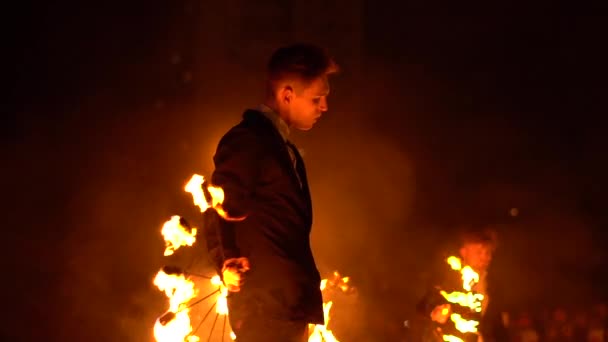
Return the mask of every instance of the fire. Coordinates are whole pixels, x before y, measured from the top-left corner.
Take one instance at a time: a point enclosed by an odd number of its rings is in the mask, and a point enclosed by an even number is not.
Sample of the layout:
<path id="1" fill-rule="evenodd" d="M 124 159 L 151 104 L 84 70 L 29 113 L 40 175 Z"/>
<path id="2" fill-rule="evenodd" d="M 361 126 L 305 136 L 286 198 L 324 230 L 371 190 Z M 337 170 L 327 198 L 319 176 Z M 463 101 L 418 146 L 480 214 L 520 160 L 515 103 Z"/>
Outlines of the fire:
<path id="1" fill-rule="evenodd" d="M 455 313 L 453 314 L 452 314 L 450 318 L 455 324 L 457 330 L 464 333 L 471 332 L 475 333 L 478 331 L 476 326 L 480 323 L 479 322 L 472 320 L 467 320 L 463 319 L 461 315 Z"/>
<path id="2" fill-rule="evenodd" d="M 224 219 L 230 221 L 242 221 L 247 217 L 230 217 L 226 211 L 222 207 L 224 199 L 224 192 L 222 188 L 211 185 L 205 186 L 210 198 L 207 198 L 204 191 L 203 185 L 205 181 L 204 177 L 195 173 L 185 187 L 185 191 L 191 193 L 193 197 L 194 204 L 199 207 L 201 212 L 205 212 L 207 209 L 212 208 Z"/>
<path id="3" fill-rule="evenodd" d="M 334 336 L 332 331 L 328 327 L 330 319 L 330 313 L 333 303 L 332 301 L 328 301 L 323 304 L 324 317 L 325 325 L 311 325 L 312 331 L 311 335 L 309 337 L 308 342 L 339 342 L 339 340 Z M 320 286 L 321 291 L 325 294 L 327 290 L 340 290 L 345 293 L 353 291 L 353 288 L 348 284 L 350 279 L 349 277 L 340 277 L 339 273 L 335 271 L 332 279 L 322 279 Z"/>
<path id="4" fill-rule="evenodd" d="M 482 305 L 482 301 L 484 297 L 482 294 L 467 292 L 467 293 L 455 291 L 450 293 L 448 293 L 442 290 L 440 293 L 448 302 L 462 306 L 467 307 L 476 312 L 481 312 Z"/>
<path id="5" fill-rule="evenodd" d="M 449 342 L 465 342 L 462 339 L 452 335 L 444 335 L 443 338 L 444 341 Z"/>
<path id="6" fill-rule="evenodd" d="M 191 193 L 193 197 L 194 204 L 199 207 L 201 212 L 204 212 L 211 207 L 219 205 L 223 202 L 224 198 L 223 190 L 219 188 L 209 192 L 212 196 L 211 203 L 208 202 L 204 194 L 203 188 L 202 186 L 205 181 L 204 177 L 195 173 L 185 187 L 185 191 Z"/>
<path id="7" fill-rule="evenodd" d="M 154 329 L 154 335 L 157 342 L 197 342 L 201 339 L 194 335 L 189 315 L 190 307 L 202 300 L 189 305 L 190 301 L 198 295 L 195 285 L 179 268 L 167 266 L 159 271 L 154 280 L 154 284 L 169 298 L 169 310 L 157 320 Z M 185 186 L 185 191 L 192 194 L 194 204 L 199 207 L 202 213 L 211 208 L 215 210 L 223 219 L 230 221 L 243 221 L 246 217 L 233 218 L 222 207 L 224 199 L 224 193 L 222 189 L 211 185 L 204 186 L 205 180 L 203 176 L 195 174 Z M 182 246 L 192 246 L 196 241 L 197 229 L 190 227 L 186 221 L 178 216 L 174 216 L 166 222 L 161 230 L 166 246 L 164 255 L 169 256 Z M 312 332 L 307 341 L 311 342 L 340 342 L 328 327 L 333 302 L 331 300 L 323 303 L 325 325 L 311 325 Z M 334 272 L 332 279 L 322 279 L 320 286 L 323 293 L 330 290 L 337 290 L 348 293 L 355 289 L 349 285 L 350 277 L 341 277 L 338 272 Z M 218 274 L 210 279 L 211 284 L 218 287 L 218 294 L 215 309 L 217 315 L 228 316 L 227 291 Z M 232 340 L 236 340 L 236 335 L 232 330 L 229 335 Z"/>
<path id="8" fill-rule="evenodd" d="M 484 298 L 483 294 L 475 293 L 472 289 L 479 281 L 479 274 L 468 265 L 463 267 L 461 260 L 455 256 L 451 256 L 446 260 L 453 270 L 457 271 L 461 274 L 462 284 L 462 289 L 467 292 L 456 291 L 449 293 L 441 289 L 440 293 L 449 303 L 457 305 L 464 308 L 468 308 L 471 312 L 480 313 L 482 310 L 482 302 Z M 462 333 L 478 333 L 478 329 L 479 321 L 475 320 L 468 320 L 462 317 L 462 315 L 457 313 L 452 313 L 449 318 L 454 324 L 455 328 Z M 443 335 L 443 340 L 447 342 L 463 342 L 461 338 L 451 335 Z M 449 312 L 443 312 L 444 315 Z"/>
<path id="9" fill-rule="evenodd" d="M 161 232 L 164 238 L 166 244 L 166 248 L 163 255 L 167 256 L 172 255 L 176 250 L 182 246 L 192 246 L 196 240 L 197 228 L 190 228 L 184 220 L 178 216 L 172 216 L 172 218 L 163 225 Z"/>
<path id="10" fill-rule="evenodd" d="M 194 342 L 199 340 L 196 336 L 189 336 L 192 330 L 188 313 L 189 309 L 185 305 L 188 301 L 198 295 L 193 282 L 182 275 L 170 275 L 161 270 L 156 276 L 153 283 L 162 291 L 164 291 L 169 300 L 169 310 L 157 320 L 154 329 L 154 336 L 158 342 L 166 342 L 183 341 Z"/>
<path id="11" fill-rule="evenodd" d="M 154 327 L 154 335 L 157 342 L 198 342 L 200 338 L 194 335 L 189 315 L 191 305 L 197 304 L 200 300 L 193 304 L 187 304 L 198 295 L 194 282 L 179 268 L 167 266 L 160 270 L 154 280 L 154 284 L 169 298 L 169 310 L 158 319 Z M 194 174 L 185 187 L 185 191 L 192 194 L 194 203 L 203 212 L 210 208 L 212 208 L 227 220 L 240 220 L 244 218 L 230 218 L 221 207 L 224 200 L 224 192 L 220 187 L 207 186 L 208 197 L 206 196 L 203 187 L 204 177 Z M 178 216 L 174 216 L 162 226 L 161 232 L 166 246 L 164 255 L 169 256 L 182 246 L 192 246 L 196 241 L 197 228 L 191 228 L 185 220 Z M 228 315 L 227 297 L 228 291 L 221 281 L 218 275 L 211 278 L 211 284 L 218 287 L 218 294 L 215 306 L 217 315 Z M 232 340 L 236 339 L 234 332 L 229 332 Z"/>
<path id="12" fill-rule="evenodd" d="M 217 275 L 213 277 L 212 276 L 211 282 L 213 285 L 218 286 L 220 290 L 216 306 L 216 312 L 221 315 L 227 315 L 228 313 L 227 298 L 228 290 L 223 284 L 219 276 Z"/>

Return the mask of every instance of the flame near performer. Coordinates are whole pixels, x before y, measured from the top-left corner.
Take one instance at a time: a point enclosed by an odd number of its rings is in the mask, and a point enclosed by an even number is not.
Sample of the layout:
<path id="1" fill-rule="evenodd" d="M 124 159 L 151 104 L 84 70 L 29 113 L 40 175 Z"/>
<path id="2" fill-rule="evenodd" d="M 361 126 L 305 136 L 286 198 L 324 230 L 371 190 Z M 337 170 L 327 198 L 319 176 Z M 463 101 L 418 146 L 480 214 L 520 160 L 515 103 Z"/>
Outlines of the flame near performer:
<path id="1" fill-rule="evenodd" d="M 192 304 L 188 303 L 197 296 L 198 292 L 191 278 L 192 275 L 176 267 L 166 266 L 157 273 L 153 283 L 166 295 L 169 301 L 169 310 L 157 320 L 154 329 L 154 335 L 157 342 L 196 342 L 201 340 L 195 335 L 196 331 L 192 327 L 189 313 L 192 306 L 199 303 L 217 293 L 216 301 L 204 317 L 203 322 L 215 306 L 216 320 L 220 316 L 224 316 L 224 330 L 226 326 L 226 317 L 228 313 L 227 302 L 227 290 L 222 283 L 219 276 L 208 277 L 217 290 Z M 184 219 L 174 215 L 170 220 L 166 222 L 161 230 L 166 246 L 164 255 L 169 256 L 182 246 L 192 246 L 196 241 L 197 229 L 190 226 Z M 185 191 L 191 193 L 195 204 L 203 212 L 210 208 L 215 209 L 223 217 L 230 219 L 221 208 L 224 194 L 221 188 L 210 186 L 206 187 L 210 198 L 206 197 L 203 190 L 204 178 L 199 175 L 194 175 L 185 187 Z M 234 333 L 230 332 L 231 339 L 235 339 Z M 212 330 L 208 335 L 211 337 Z"/>
<path id="2" fill-rule="evenodd" d="M 339 342 L 339 340 L 334 336 L 332 331 L 328 327 L 330 319 L 330 313 L 333 303 L 332 301 L 324 301 L 323 306 L 325 325 L 309 325 L 312 331 L 307 342 Z M 337 290 L 347 293 L 351 292 L 353 289 L 349 284 L 349 277 L 340 277 L 339 273 L 336 270 L 333 275 L 333 279 L 322 279 L 320 287 L 324 295 L 330 290 Z"/>
<path id="3" fill-rule="evenodd" d="M 461 260 L 453 255 L 446 259 L 453 271 L 457 271 L 461 274 L 462 284 L 462 289 L 467 292 L 457 291 L 449 293 L 441 289 L 440 293 L 448 302 L 460 309 L 461 313 L 451 312 L 450 319 L 454 324 L 456 330 L 463 334 L 472 333 L 479 337 L 478 329 L 479 319 L 471 316 L 478 316 L 482 309 L 482 303 L 484 299 L 483 295 L 472 290 L 479 281 L 479 275 L 468 265 L 463 267 Z M 449 342 L 464 342 L 463 338 L 450 334 L 443 334 L 443 340 Z"/>
<path id="4" fill-rule="evenodd" d="M 211 338 L 213 329 L 219 316 L 224 316 L 224 325 L 222 335 L 223 341 L 228 312 L 227 299 L 228 290 L 222 282 L 218 274 L 212 277 L 198 276 L 209 279 L 216 290 L 193 303 L 189 303 L 200 294 L 190 276 L 196 276 L 176 267 L 165 266 L 157 274 L 153 282 L 166 295 L 169 301 L 169 307 L 167 312 L 157 319 L 154 329 L 154 336 L 157 342 L 197 342 L 201 340 L 195 334 L 200 326 L 193 330 L 189 313 L 191 307 L 217 294 L 216 301 L 205 315 L 200 324 L 204 321 L 215 307 L 216 317 L 210 332 L 208 342 Z M 220 187 L 206 186 L 204 177 L 194 174 L 185 187 L 185 191 L 192 194 L 194 203 L 203 212 L 209 209 L 214 209 L 223 219 L 231 221 L 239 221 L 246 218 L 230 218 L 222 208 L 224 193 Z M 186 246 L 191 247 L 196 241 L 197 229 L 189 225 L 186 220 L 178 216 L 174 216 L 162 226 L 161 233 L 165 242 L 164 256 L 173 255 L 178 248 Z M 324 301 L 323 306 L 325 325 L 310 325 L 311 332 L 308 342 L 340 342 L 328 327 L 333 301 Z M 350 293 L 355 289 L 349 285 L 349 277 L 341 277 L 338 272 L 334 272 L 332 279 L 322 279 L 320 286 L 324 296 L 329 291 L 340 291 L 344 293 Z M 236 336 L 232 330 L 229 334 L 231 340 L 235 340 Z"/>

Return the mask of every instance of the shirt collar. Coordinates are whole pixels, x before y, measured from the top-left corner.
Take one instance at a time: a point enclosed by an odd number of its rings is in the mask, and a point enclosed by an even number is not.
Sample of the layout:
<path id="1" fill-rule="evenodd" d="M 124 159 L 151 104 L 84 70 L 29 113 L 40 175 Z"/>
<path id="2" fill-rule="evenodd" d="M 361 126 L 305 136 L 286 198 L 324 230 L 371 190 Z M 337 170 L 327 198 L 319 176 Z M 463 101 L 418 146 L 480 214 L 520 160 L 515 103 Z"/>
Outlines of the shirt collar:
<path id="1" fill-rule="evenodd" d="M 290 132 L 290 129 L 286 122 L 280 117 L 278 113 L 266 105 L 262 104 L 257 107 L 257 110 L 263 114 L 267 118 L 271 121 L 277 130 L 280 134 L 284 141 L 286 142 Z"/>

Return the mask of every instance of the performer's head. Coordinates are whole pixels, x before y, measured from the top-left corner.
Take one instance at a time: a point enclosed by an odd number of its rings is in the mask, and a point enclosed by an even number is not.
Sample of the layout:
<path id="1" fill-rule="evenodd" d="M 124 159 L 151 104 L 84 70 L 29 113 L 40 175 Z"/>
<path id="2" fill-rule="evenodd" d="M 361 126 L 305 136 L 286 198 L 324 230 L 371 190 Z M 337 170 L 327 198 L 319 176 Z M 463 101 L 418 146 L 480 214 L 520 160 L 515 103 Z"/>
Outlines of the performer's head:
<path id="1" fill-rule="evenodd" d="M 475 271 L 480 272 L 486 271 L 492 260 L 493 253 L 496 247 L 496 231 L 491 227 L 486 226 L 482 227 L 466 227 L 461 230 L 460 235 L 461 243 L 460 254 L 465 264 L 471 266 Z"/>
<path id="2" fill-rule="evenodd" d="M 271 56 L 267 68 L 267 85 L 268 91 L 266 103 L 284 119 L 288 125 L 301 130 L 310 130 L 323 113 L 328 110 L 327 98 L 330 90 L 328 76 L 338 71 L 338 66 L 325 50 L 317 46 L 305 44 L 298 44 L 280 48 Z"/>

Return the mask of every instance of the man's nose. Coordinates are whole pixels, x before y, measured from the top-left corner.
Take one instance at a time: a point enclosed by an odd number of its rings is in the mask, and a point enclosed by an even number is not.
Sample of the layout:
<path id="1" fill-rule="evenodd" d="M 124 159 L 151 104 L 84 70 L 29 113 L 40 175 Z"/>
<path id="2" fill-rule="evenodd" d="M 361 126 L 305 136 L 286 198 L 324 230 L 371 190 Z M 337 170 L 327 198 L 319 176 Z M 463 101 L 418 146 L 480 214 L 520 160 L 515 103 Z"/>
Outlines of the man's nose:
<path id="1" fill-rule="evenodd" d="M 320 102 L 319 109 L 323 112 L 327 111 L 328 110 L 328 106 L 326 98 L 322 97 Z"/>

